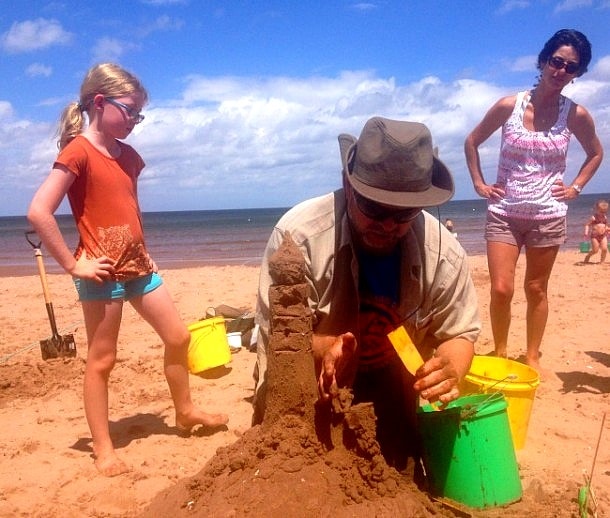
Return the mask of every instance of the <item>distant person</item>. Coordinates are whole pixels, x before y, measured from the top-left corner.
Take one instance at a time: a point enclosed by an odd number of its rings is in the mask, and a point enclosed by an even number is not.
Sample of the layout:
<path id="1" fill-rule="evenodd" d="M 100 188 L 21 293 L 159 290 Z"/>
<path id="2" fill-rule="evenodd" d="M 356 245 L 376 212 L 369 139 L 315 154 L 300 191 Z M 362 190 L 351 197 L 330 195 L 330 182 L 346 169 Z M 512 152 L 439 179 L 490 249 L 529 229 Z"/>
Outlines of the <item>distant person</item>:
<path id="1" fill-rule="evenodd" d="M 359 138 L 343 134 L 339 136 L 343 188 L 293 207 L 277 223 L 267 244 L 261 269 L 256 319 L 259 328 L 254 423 L 261 423 L 264 417 L 270 308 L 268 293 L 272 280 L 269 270 L 269 259 L 282 243 L 284 233 L 288 232 L 303 253 L 309 290 L 309 304 L 313 317 L 313 351 L 321 400 L 327 401 L 336 393 L 332 388 L 351 386 L 354 393 L 354 403 L 372 401 L 377 419 L 377 437 L 387 463 L 400 470 L 405 468 L 409 457 L 417 457 L 415 411 L 419 395 L 432 402 L 448 403 L 459 396 L 458 382 L 468 372 L 474 352 L 473 344 L 480 331 L 477 297 L 470 275 L 465 252 L 439 221 L 421 208 L 442 205 L 453 196 L 454 186 L 452 176 L 444 164 L 434 156 L 431 135 L 424 124 L 374 117 L 366 122 Z M 413 377 L 405 368 L 387 335 L 403 324 L 425 361 Z"/>
<path id="2" fill-rule="evenodd" d="M 526 252 L 525 290 L 527 302 L 527 341 L 526 364 L 540 370 L 540 348 L 548 315 L 548 283 L 559 247 L 566 240 L 566 225 L 567 201 L 576 198 L 601 164 L 603 153 L 592 118 L 586 109 L 562 95 L 563 88 L 586 72 L 591 58 L 591 46 L 585 35 L 575 30 L 564 29 L 555 33 L 545 44 L 538 56 L 537 65 L 540 72 L 538 83 L 530 90 L 503 98 L 495 103 L 465 141 L 466 160 L 477 195 L 488 199 L 486 231 L 488 265 L 491 279 L 490 315 L 496 356 L 506 357 L 516 265 L 522 246 Z M 503 129 L 496 183 L 486 184 L 480 163 L 479 148 L 499 128 Z M 586 157 L 571 183 L 564 183 L 568 145 L 572 133 L 583 147 Z"/>
<path id="3" fill-rule="evenodd" d="M 587 222 L 584 231 L 585 238 L 589 238 L 591 242 L 591 248 L 585 257 L 584 262 L 589 264 L 591 257 L 600 252 L 600 264 L 605 262 L 608 249 L 608 233 L 610 229 L 607 216 L 609 204 L 607 200 L 601 199 L 594 204 L 594 212 Z"/>
<path id="4" fill-rule="evenodd" d="M 28 211 L 28 218 L 47 249 L 64 270 L 72 276 L 82 305 L 88 340 L 88 350 L 84 378 L 84 407 L 93 441 L 93 452 L 97 469 L 106 476 L 115 476 L 130 470 L 117 455 L 109 433 L 108 412 L 108 380 L 117 358 L 117 343 L 124 301 L 129 301 L 138 313 L 153 327 L 165 344 L 164 369 L 176 411 L 176 427 L 183 433 L 198 425 L 217 427 L 229 421 L 226 415 L 205 413 L 196 407 L 191 399 L 187 366 L 187 351 L 191 336 L 179 315 L 153 261 L 146 250 L 137 193 L 137 180 L 144 166 L 143 160 L 133 148 L 122 142 L 144 118 L 140 111 L 147 101 L 147 92 L 137 78 L 117 65 L 106 63 L 91 67 L 82 83 L 79 101 L 71 103 L 64 109 L 59 126 L 58 154 L 50 173 L 34 196 Z M 53 214 L 67 194 L 80 238 L 74 255 L 69 250 Z M 87 113 L 89 123 L 86 127 L 83 113 Z"/>
<path id="5" fill-rule="evenodd" d="M 445 226 L 450 233 L 455 237 L 457 238 L 457 234 L 454 229 L 454 224 L 452 220 L 448 218 L 445 221 Z"/>

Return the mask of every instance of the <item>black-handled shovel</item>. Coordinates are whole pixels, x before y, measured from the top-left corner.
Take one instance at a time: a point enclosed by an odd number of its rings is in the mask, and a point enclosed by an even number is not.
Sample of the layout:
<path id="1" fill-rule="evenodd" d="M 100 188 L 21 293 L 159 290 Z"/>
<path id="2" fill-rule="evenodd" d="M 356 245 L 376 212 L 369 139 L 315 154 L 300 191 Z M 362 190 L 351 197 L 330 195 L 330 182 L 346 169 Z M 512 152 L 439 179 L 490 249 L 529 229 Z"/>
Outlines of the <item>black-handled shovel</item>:
<path id="1" fill-rule="evenodd" d="M 43 292 L 46 308 L 50 323 L 52 334 L 51 338 L 40 341 L 41 351 L 43 360 L 60 357 L 72 357 L 76 356 L 76 346 L 72 334 L 60 335 L 57 329 L 53 307 L 50 298 L 46 275 L 46 271 L 44 266 L 41 249 L 41 240 L 37 243 L 33 242 L 28 235 L 35 234 L 35 231 L 26 231 L 25 234 L 26 239 L 34 249 L 34 255 L 37 261 Z"/>

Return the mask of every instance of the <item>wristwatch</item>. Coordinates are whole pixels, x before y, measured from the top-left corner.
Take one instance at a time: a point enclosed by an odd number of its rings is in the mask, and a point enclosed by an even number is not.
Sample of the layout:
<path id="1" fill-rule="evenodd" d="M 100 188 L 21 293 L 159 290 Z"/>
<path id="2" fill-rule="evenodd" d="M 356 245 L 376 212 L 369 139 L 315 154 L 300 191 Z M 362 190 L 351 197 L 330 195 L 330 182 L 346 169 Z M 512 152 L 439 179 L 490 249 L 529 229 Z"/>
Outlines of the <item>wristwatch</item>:
<path id="1" fill-rule="evenodd" d="M 582 192 L 582 187 L 579 185 L 575 183 L 570 186 L 579 194 Z"/>

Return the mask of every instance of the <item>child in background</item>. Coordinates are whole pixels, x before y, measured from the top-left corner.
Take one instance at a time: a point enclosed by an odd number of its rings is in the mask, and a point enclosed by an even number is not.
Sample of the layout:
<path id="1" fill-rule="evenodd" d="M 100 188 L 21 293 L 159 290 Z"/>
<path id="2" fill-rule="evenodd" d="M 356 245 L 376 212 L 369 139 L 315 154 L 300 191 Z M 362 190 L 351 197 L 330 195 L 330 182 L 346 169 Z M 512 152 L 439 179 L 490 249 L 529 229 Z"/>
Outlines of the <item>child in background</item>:
<path id="1" fill-rule="evenodd" d="M 92 446 L 97 469 L 106 476 L 115 476 L 130 470 L 117 455 L 110 436 L 108 418 L 108 379 L 117 359 L 117 344 L 124 301 L 129 301 L 135 309 L 155 330 L 165 345 L 164 370 L 175 408 L 175 423 L 179 432 L 187 433 L 196 425 L 219 427 L 229 422 L 225 414 L 207 414 L 192 404 L 186 358 L 191 335 L 180 317 L 153 261 L 146 250 L 137 193 L 137 180 L 145 164 L 139 154 L 130 146 L 122 142 L 144 118 L 141 111 L 149 96 L 138 79 L 117 65 L 106 63 L 95 66 L 89 70 L 81 86 L 79 101 L 70 103 L 62 113 L 59 130 L 59 152 L 51 171 L 34 196 L 28 211 L 28 219 L 52 256 L 73 278 L 82 306 L 88 341 L 88 349 L 84 380 L 84 407 L 93 442 Z M 80 238 L 74 255 L 69 250 L 53 214 L 67 194 Z M 87 113 L 89 123 L 86 127 L 83 113 Z"/>
<path id="2" fill-rule="evenodd" d="M 455 232 L 454 225 L 453 221 L 451 219 L 447 218 L 445 221 L 445 226 L 450 233 L 455 237 L 457 238 L 457 232 Z"/>
<path id="3" fill-rule="evenodd" d="M 607 216 L 609 204 L 607 200 L 601 199 L 594 204 L 594 212 L 585 225 L 584 232 L 585 238 L 590 238 L 591 244 L 591 249 L 585 257 L 584 262 L 589 263 L 592 256 L 600 250 L 600 264 L 605 262 L 608 249 L 608 233 L 609 229 Z"/>

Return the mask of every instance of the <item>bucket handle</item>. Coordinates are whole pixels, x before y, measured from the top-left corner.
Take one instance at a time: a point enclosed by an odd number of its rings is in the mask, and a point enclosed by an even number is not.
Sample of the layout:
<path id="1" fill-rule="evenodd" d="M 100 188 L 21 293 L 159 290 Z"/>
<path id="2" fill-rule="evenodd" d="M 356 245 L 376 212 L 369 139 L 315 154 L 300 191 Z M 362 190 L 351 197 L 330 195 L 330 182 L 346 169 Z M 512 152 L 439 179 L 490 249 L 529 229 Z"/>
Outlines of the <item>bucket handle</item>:
<path id="1" fill-rule="evenodd" d="M 224 326 L 224 322 L 221 323 L 217 322 L 211 322 L 205 327 L 208 329 L 202 329 L 201 331 L 201 335 L 204 339 L 205 338 L 214 333 L 216 329 L 216 327 L 222 325 Z M 204 320 L 208 320 L 206 319 L 202 319 L 202 321 Z"/>
<path id="2" fill-rule="evenodd" d="M 463 409 L 460 413 L 460 419 L 466 419 L 472 417 L 494 398 L 497 395 L 503 393 L 499 390 L 496 390 L 489 395 L 486 399 L 481 402 L 466 409 Z M 499 384 L 510 379 L 517 379 L 518 375 L 510 373 L 504 379 L 498 380 L 486 389 L 490 389 Z"/>
<path id="3" fill-rule="evenodd" d="M 487 386 L 486 391 L 494 387 L 499 384 L 504 382 L 508 380 L 514 380 L 518 378 L 518 374 L 511 373 L 502 379 L 498 380 L 494 383 L 488 387 Z M 496 394 L 501 391 L 498 390 L 493 393 Z"/>
<path id="4" fill-rule="evenodd" d="M 209 336 L 214 333 L 215 329 L 213 324 L 209 329 L 205 329 L 201 331 L 201 335 L 202 339 L 206 339 Z"/>

